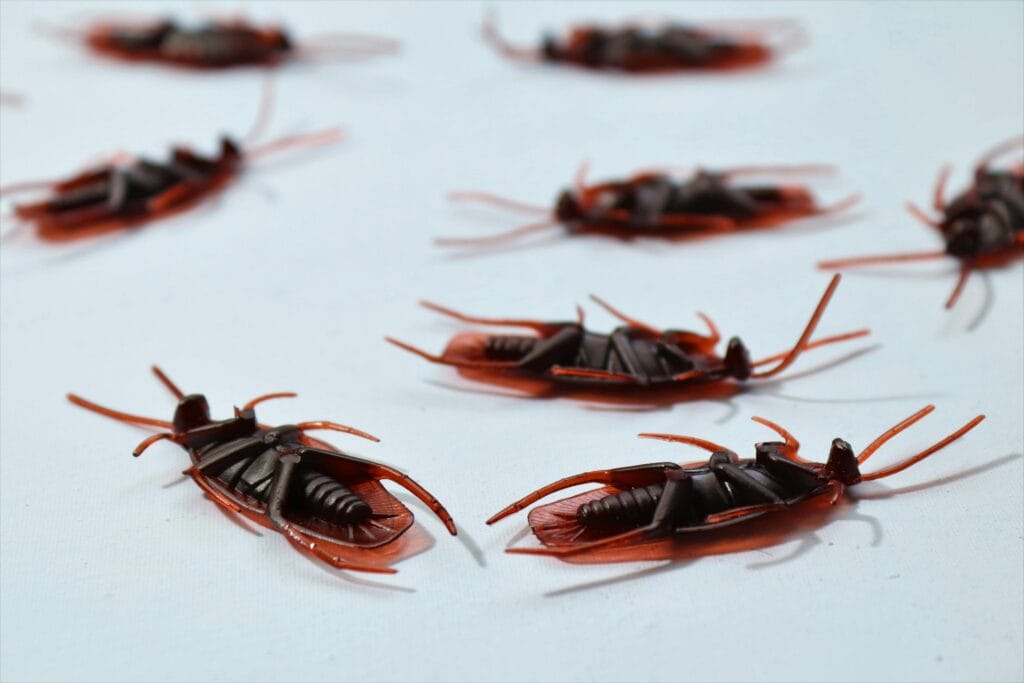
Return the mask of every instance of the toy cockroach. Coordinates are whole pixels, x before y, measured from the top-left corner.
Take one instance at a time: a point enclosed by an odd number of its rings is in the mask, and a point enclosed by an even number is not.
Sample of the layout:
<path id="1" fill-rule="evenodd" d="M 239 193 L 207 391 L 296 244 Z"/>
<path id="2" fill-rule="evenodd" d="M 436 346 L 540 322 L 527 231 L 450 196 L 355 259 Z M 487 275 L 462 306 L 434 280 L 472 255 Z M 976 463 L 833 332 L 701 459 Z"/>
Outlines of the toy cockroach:
<path id="1" fill-rule="evenodd" d="M 0 189 L 0 195 L 45 190 L 50 195 L 40 201 L 14 205 L 14 217 L 35 227 L 40 238 L 49 241 L 64 241 L 95 235 L 113 230 L 140 225 L 176 214 L 211 198 L 233 182 L 249 163 L 284 149 L 328 144 L 341 140 L 342 132 L 339 128 L 285 137 L 258 145 L 254 144 L 268 120 L 271 96 L 269 86 L 265 91 L 260 113 L 248 135 L 240 143 L 227 136 L 222 137 L 218 156 L 205 156 L 185 147 L 174 147 L 167 162 L 131 158 L 124 154 L 115 155 L 111 162 L 92 167 L 67 179 L 24 182 Z"/>
<path id="2" fill-rule="evenodd" d="M 171 422 L 114 411 L 68 393 L 68 399 L 76 405 L 126 423 L 170 430 L 147 437 L 132 453 L 136 457 L 157 441 L 167 439 L 187 449 L 193 465 L 184 472 L 219 506 L 284 535 L 298 551 L 341 569 L 381 573 L 396 573 L 391 568 L 359 563 L 345 558 L 354 554 L 372 559 L 374 554 L 403 535 L 413 524 L 413 513 L 380 485 L 381 480 L 389 480 L 407 489 L 440 517 L 451 535 L 458 533 L 452 518 L 439 501 L 411 478 L 388 466 L 351 456 L 306 435 L 309 430 L 334 430 L 379 442 L 378 438 L 356 429 L 324 420 L 272 427 L 257 423 L 253 408 L 265 400 L 296 396 L 290 392 L 269 393 L 250 400 L 229 419 L 212 420 L 207 399 L 201 394 L 184 395 L 155 365 L 152 371 L 179 401 Z"/>
<path id="3" fill-rule="evenodd" d="M 239 18 L 216 20 L 194 27 L 184 26 L 170 19 L 138 21 L 116 20 L 95 22 L 80 29 L 54 28 L 50 30 L 60 36 L 79 41 L 97 54 L 124 61 L 160 63 L 185 68 L 211 70 L 242 66 L 275 67 L 287 61 L 297 61 L 323 56 L 358 58 L 394 52 L 398 44 L 388 39 L 360 34 L 342 33 L 323 34 L 297 45 L 283 28 L 276 26 L 258 26 Z"/>
<path id="4" fill-rule="evenodd" d="M 781 54 L 793 50 L 804 41 L 803 31 L 795 22 L 787 20 L 757 20 L 709 22 L 702 24 L 664 23 L 650 26 L 634 22 L 613 29 L 593 25 L 574 27 L 563 38 L 546 35 L 540 48 L 527 48 L 510 45 L 497 31 L 494 14 L 485 17 L 483 32 L 485 40 L 506 57 L 519 61 L 565 64 L 591 70 L 611 71 L 633 74 L 650 74 L 693 71 L 730 71 L 765 65 Z"/>
<path id="5" fill-rule="evenodd" d="M 446 246 L 485 246 L 498 244 L 561 226 L 571 235 L 600 234 L 626 239 L 642 236 L 681 239 L 775 226 L 803 218 L 826 215 L 844 210 L 860 199 L 855 194 L 829 207 L 818 206 L 808 187 L 800 185 L 738 185 L 732 181 L 743 176 L 821 173 L 833 170 L 826 166 L 739 167 L 717 172 L 699 170 L 683 180 L 658 170 L 640 172 L 625 180 L 589 185 L 585 183 L 586 163 L 577 174 L 573 187 L 560 193 L 553 210 L 482 192 L 454 192 L 452 199 L 481 201 L 512 209 L 546 215 L 542 220 L 500 234 L 479 238 L 440 238 L 435 243 Z"/>
<path id="6" fill-rule="evenodd" d="M 473 332 L 459 334 L 451 340 L 442 355 L 438 356 L 389 337 L 386 341 L 431 361 L 474 372 L 473 378 L 500 383 L 505 379 L 542 380 L 568 388 L 586 388 L 601 391 L 628 391 L 690 386 L 707 393 L 714 385 L 774 377 L 787 368 L 806 350 L 867 335 L 869 330 L 859 330 L 811 342 L 811 337 L 839 282 L 837 275 L 832 279 L 800 337 L 791 350 L 752 362 L 744 344 L 736 336 L 729 341 L 723 357 L 714 350 L 721 338 L 717 327 L 705 314 L 699 314 L 709 328 L 709 335 L 677 330 L 660 330 L 626 315 L 596 297 L 595 301 L 626 324 L 609 334 L 595 333 L 584 329 L 582 309 L 577 322 L 548 322 L 471 317 L 428 302 L 422 302 L 425 307 L 464 322 L 491 325 L 533 328 L 535 335 L 489 335 Z"/>
<path id="7" fill-rule="evenodd" d="M 960 261 L 960 276 L 945 305 L 949 309 L 956 303 L 971 272 L 975 269 L 997 266 L 1024 255 L 1024 162 L 1017 162 L 1010 170 L 992 170 L 990 165 L 1001 156 L 1024 144 L 1024 137 L 1017 137 L 997 146 L 982 156 L 974 168 L 974 183 L 965 191 L 948 202 L 945 198 L 945 188 L 951 169 L 948 165 L 940 171 L 933 192 L 933 208 L 942 217 L 936 220 L 912 203 L 907 204 L 908 211 L 925 224 L 939 231 L 946 245 L 943 251 L 868 256 L 822 262 L 818 267 L 828 270 L 887 263 L 930 260 L 952 257 Z"/>
<path id="8" fill-rule="evenodd" d="M 910 467 L 965 435 L 985 418 L 981 414 L 934 445 L 901 462 L 865 475 L 859 469 L 883 444 L 930 413 L 935 407 L 930 405 L 890 428 L 857 455 L 849 443 L 839 438 L 833 440 L 826 463 L 805 460 L 798 455 L 799 442 L 783 428 L 761 417 L 752 418 L 779 434 L 785 441 L 756 444 L 753 459 L 741 459 L 731 450 L 697 437 L 666 434 L 641 433 L 642 437 L 689 444 L 712 452 L 708 461 L 680 465 L 668 462 L 588 472 L 554 482 L 509 505 L 486 522 L 494 523 L 558 491 L 583 484 L 598 483 L 602 488 L 532 509 L 528 516 L 532 530 L 545 548 L 510 547 L 507 552 L 569 557 L 604 549 L 620 548 L 665 539 L 697 543 L 708 533 L 788 509 L 824 496 L 834 505 L 843 495 L 846 487 L 890 476 Z"/>

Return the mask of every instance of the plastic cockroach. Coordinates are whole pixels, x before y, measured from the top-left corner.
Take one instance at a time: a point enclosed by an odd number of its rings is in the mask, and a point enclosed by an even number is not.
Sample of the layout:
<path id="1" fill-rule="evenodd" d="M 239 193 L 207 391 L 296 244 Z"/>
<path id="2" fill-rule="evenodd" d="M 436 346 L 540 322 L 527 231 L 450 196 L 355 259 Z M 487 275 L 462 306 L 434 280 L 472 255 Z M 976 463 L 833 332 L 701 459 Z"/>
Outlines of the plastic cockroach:
<path id="1" fill-rule="evenodd" d="M 829 166 L 740 167 L 714 172 L 701 169 L 683 179 L 662 171 L 642 171 L 625 180 L 586 185 L 584 163 L 577 174 L 573 187 L 560 192 L 553 209 L 527 204 L 484 192 L 469 191 L 453 193 L 452 199 L 485 202 L 511 209 L 544 215 L 543 219 L 501 234 L 478 238 L 440 238 L 436 243 L 446 246 L 490 246 L 561 226 L 571 235 L 600 234 L 626 239 L 645 236 L 678 239 L 721 234 L 750 229 L 773 227 L 799 219 L 836 213 L 856 203 L 860 196 L 853 195 L 831 206 L 819 206 L 809 189 L 802 185 L 741 185 L 733 182 L 740 177 L 832 172 Z"/>
<path id="2" fill-rule="evenodd" d="M 397 42 L 385 38 L 351 33 L 323 34 L 297 44 L 280 26 L 258 26 L 239 18 L 211 21 L 194 27 L 184 26 L 169 18 L 138 21 L 116 19 L 92 23 L 81 29 L 51 28 L 56 35 L 81 42 L 97 54 L 124 61 L 161 63 L 186 68 L 211 70 L 242 66 L 274 67 L 288 61 L 298 61 L 327 56 L 352 58 L 367 57 L 397 51 Z"/>
<path id="3" fill-rule="evenodd" d="M 935 409 L 930 405 L 892 427 L 856 455 L 849 442 L 835 438 L 825 463 L 805 460 L 798 455 L 799 442 L 783 428 L 761 417 L 752 418 L 779 434 L 785 441 L 756 444 L 754 459 L 740 459 L 732 450 L 697 437 L 666 434 L 641 433 L 642 437 L 689 444 L 712 452 L 708 461 L 681 465 L 669 462 L 587 472 L 554 482 L 509 505 L 487 521 L 490 525 L 558 491 L 583 484 L 602 484 L 601 488 L 532 509 L 528 516 L 531 528 L 544 547 L 510 547 L 507 552 L 568 557 L 610 550 L 616 559 L 655 559 L 642 553 L 630 554 L 631 547 L 667 538 L 686 543 L 698 543 L 712 532 L 736 525 L 748 525 L 752 520 L 826 497 L 833 506 L 848 487 L 897 474 L 953 442 L 978 425 L 985 417 L 980 415 L 934 445 L 901 462 L 866 475 L 859 469 L 882 445 Z"/>
<path id="4" fill-rule="evenodd" d="M 451 340 L 443 353 L 438 356 L 389 337 L 388 342 L 433 362 L 453 366 L 483 381 L 516 385 L 520 379 L 527 384 L 539 380 L 567 388 L 593 389 L 602 392 L 652 390 L 685 386 L 710 394 L 715 385 L 774 377 L 787 368 L 806 350 L 867 335 L 866 329 L 811 341 L 812 336 L 839 282 L 837 275 L 832 279 L 800 337 L 791 350 L 752 362 L 744 344 L 735 336 L 729 341 L 723 357 L 714 350 L 721 337 L 716 326 L 705 314 L 699 314 L 708 327 L 709 334 L 675 330 L 662 331 L 622 313 L 597 297 L 592 298 L 626 324 L 609 334 L 595 333 L 584 329 L 582 309 L 577 322 L 548 322 L 471 317 L 429 302 L 422 302 L 425 307 L 467 323 L 531 328 L 535 335 L 490 335 L 474 332 L 459 334 Z"/>
<path id="5" fill-rule="evenodd" d="M 485 19 L 483 31 L 485 40 L 505 56 L 518 61 L 560 63 L 588 69 L 643 74 L 695 71 L 728 71 L 762 66 L 784 53 L 799 47 L 804 41 L 803 31 L 795 22 L 788 20 L 729 20 L 696 24 L 631 22 L 614 29 L 594 25 L 574 27 L 563 37 L 546 36 L 540 48 L 527 48 L 510 45 L 498 32 L 493 14 Z"/>
<path id="6" fill-rule="evenodd" d="M 220 152 L 215 156 L 205 156 L 185 147 L 173 147 L 168 161 L 154 161 L 117 153 L 109 162 L 94 166 L 63 180 L 30 181 L 0 188 L 0 196 L 30 191 L 49 191 L 44 200 L 14 205 L 14 218 L 35 227 L 40 238 L 49 241 L 66 241 L 140 225 L 181 212 L 211 198 L 232 183 L 249 164 L 266 156 L 285 149 L 329 144 L 341 140 L 342 130 L 337 128 L 285 137 L 258 145 L 254 144 L 264 129 L 269 116 L 272 89 L 267 87 L 257 121 L 240 143 L 227 136 L 221 137 Z"/>
<path id="7" fill-rule="evenodd" d="M 148 437 L 132 452 L 136 457 L 157 441 L 167 439 L 187 450 L 192 464 L 185 472 L 219 506 L 284 535 L 298 551 L 341 569 L 392 574 L 396 570 L 379 564 L 381 552 L 410 529 L 414 521 L 412 512 L 380 485 L 387 479 L 405 488 L 430 508 L 442 521 L 452 536 L 458 532 L 450 515 L 437 499 L 405 474 L 385 465 L 351 456 L 305 434 L 311 430 L 334 430 L 379 442 L 378 438 L 354 428 L 327 421 L 316 421 L 273 427 L 257 423 L 253 407 L 266 400 L 296 396 L 290 392 L 269 393 L 250 400 L 229 419 L 212 420 L 207 399 L 201 394 L 184 395 L 155 365 L 152 371 L 179 401 L 171 422 L 114 411 L 69 393 L 68 399 L 76 405 L 126 423 L 168 430 Z"/>
<path id="8" fill-rule="evenodd" d="M 1000 157 L 1024 145 L 1024 137 L 1018 137 L 1002 143 L 985 154 L 975 165 L 973 185 L 947 203 L 945 196 L 945 187 L 952 167 L 946 166 L 940 172 L 933 191 L 933 208 L 942 217 L 934 220 L 912 202 L 907 205 L 909 212 L 925 224 L 939 231 L 946 244 L 943 251 L 868 256 L 827 261 L 818 264 L 821 269 L 832 270 L 886 263 L 931 260 L 951 257 L 961 261 L 959 278 L 945 305 L 949 309 L 956 303 L 970 274 L 974 269 L 999 266 L 1024 255 L 1024 162 L 1016 162 L 1010 170 L 992 170 L 991 165 Z"/>

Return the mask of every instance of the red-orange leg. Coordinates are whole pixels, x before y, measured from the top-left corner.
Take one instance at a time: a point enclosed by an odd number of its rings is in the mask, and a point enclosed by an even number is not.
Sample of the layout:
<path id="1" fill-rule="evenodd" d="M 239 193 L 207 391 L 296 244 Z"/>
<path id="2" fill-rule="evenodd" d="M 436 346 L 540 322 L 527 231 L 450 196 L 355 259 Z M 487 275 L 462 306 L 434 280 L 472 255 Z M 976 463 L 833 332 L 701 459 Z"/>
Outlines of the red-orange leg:
<path id="1" fill-rule="evenodd" d="M 798 453 L 800 446 L 799 442 L 789 431 L 777 424 L 762 417 L 754 416 L 752 420 L 769 428 L 781 436 L 784 440 L 787 448 L 785 453 L 786 457 L 796 462 L 803 463 L 811 462 L 800 457 Z"/>
<path id="2" fill-rule="evenodd" d="M 549 323 L 541 321 L 518 319 L 491 318 L 471 316 L 450 308 L 422 299 L 419 304 L 425 308 L 468 324 L 477 324 L 495 326 L 503 326 L 524 327 L 532 329 L 543 335 L 548 335 L 562 326 Z M 577 306 L 578 315 L 580 312 Z"/>
<path id="3" fill-rule="evenodd" d="M 985 415 L 979 415 L 956 431 L 935 444 L 914 456 L 906 460 L 873 473 L 861 476 L 863 481 L 869 481 L 887 477 L 902 471 L 917 463 L 960 438 L 975 427 L 985 419 Z"/>
<path id="4" fill-rule="evenodd" d="M 292 398 L 297 397 L 297 393 L 293 392 L 273 392 L 275 393 L 270 393 L 259 396 L 251 400 L 244 404 L 243 409 L 250 409 L 262 402 L 269 400 L 283 398 Z"/>
<path id="5" fill-rule="evenodd" d="M 361 437 L 378 443 L 380 439 L 370 434 L 349 426 L 344 425 L 328 421 L 310 421 L 299 423 L 296 425 L 300 431 L 317 430 L 317 429 L 337 431 Z"/>
<path id="6" fill-rule="evenodd" d="M 637 319 L 630 317 L 601 298 L 593 294 L 589 294 L 592 300 L 614 316 L 621 320 L 631 327 L 640 329 L 654 336 L 659 336 L 663 333 L 658 329 Z"/>

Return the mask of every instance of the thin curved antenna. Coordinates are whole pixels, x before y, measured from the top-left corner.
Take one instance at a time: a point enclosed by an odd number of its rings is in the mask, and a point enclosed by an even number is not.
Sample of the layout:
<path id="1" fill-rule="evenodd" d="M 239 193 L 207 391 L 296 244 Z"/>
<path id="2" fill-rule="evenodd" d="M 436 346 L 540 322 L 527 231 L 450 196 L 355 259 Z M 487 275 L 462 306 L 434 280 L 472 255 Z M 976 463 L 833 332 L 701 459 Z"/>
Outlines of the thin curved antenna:
<path id="1" fill-rule="evenodd" d="M 180 401 L 185 395 L 169 378 L 157 365 L 151 366 L 151 370 L 161 383 Z"/>
<path id="2" fill-rule="evenodd" d="M 860 452 L 857 457 L 858 465 L 862 464 L 883 445 L 895 436 L 919 421 L 929 414 L 934 411 L 935 407 L 931 403 L 909 417 L 903 420 L 884 432 Z"/>
<path id="3" fill-rule="evenodd" d="M 927 449 L 904 461 L 870 474 L 862 476 L 862 481 L 871 481 L 887 477 L 902 471 L 917 463 L 960 438 L 975 427 L 985 419 L 985 415 L 978 415 L 959 429 Z"/>
<path id="4" fill-rule="evenodd" d="M 72 403 L 86 409 L 120 421 L 166 429 L 171 429 L 172 425 L 170 422 L 151 418 L 133 415 L 101 406 L 76 395 L 77 394 L 69 393 L 65 396 Z"/>
<path id="5" fill-rule="evenodd" d="M 865 328 L 842 334 L 823 338 L 806 344 L 802 350 L 807 351 L 823 346 L 831 344 L 864 337 L 870 335 L 870 330 Z M 751 363 L 751 367 L 758 367 L 784 359 L 789 352 L 784 352 L 758 360 Z"/>
<path id="6" fill-rule="evenodd" d="M 817 325 L 821 318 L 841 279 L 841 275 L 837 273 L 832 279 L 818 303 L 802 333 L 796 343 L 779 364 L 770 370 L 759 373 L 753 373 L 750 377 L 762 379 L 771 377 L 781 372 L 790 366 L 804 350 Z"/>

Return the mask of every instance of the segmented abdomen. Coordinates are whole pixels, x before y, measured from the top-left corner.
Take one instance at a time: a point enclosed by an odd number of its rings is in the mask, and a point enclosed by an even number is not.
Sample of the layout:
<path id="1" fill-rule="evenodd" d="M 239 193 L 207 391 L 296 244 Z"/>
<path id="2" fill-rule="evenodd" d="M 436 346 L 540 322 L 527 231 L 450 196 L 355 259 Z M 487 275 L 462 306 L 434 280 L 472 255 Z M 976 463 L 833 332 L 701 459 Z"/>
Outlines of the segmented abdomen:
<path id="1" fill-rule="evenodd" d="M 372 510 L 368 503 L 348 488 L 333 478 L 307 469 L 299 471 L 299 486 L 303 503 L 313 515 L 331 523 L 357 523 L 365 520 L 372 515 Z"/>
<path id="2" fill-rule="evenodd" d="M 654 484 L 632 489 L 587 502 L 577 509 L 577 520 L 583 527 L 617 527 L 636 526 L 647 523 L 652 517 L 663 490 L 663 484 Z"/>
<path id="3" fill-rule="evenodd" d="M 538 341 L 536 338 L 520 336 L 500 336 L 489 336 L 486 342 L 485 351 L 486 357 L 490 360 L 504 361 L 508 360 L 515 361 L 520 359 L 532 350 Z"/>

